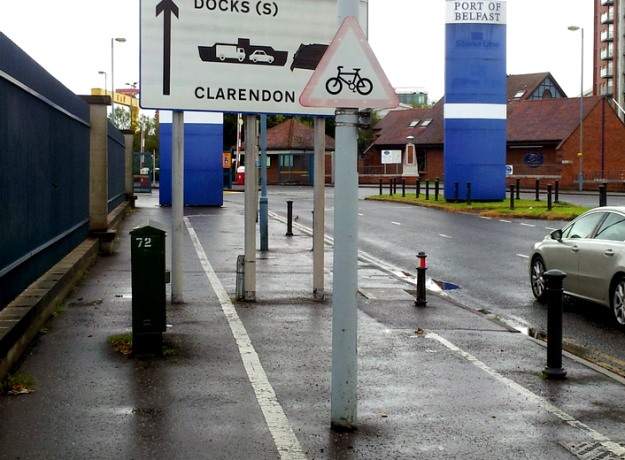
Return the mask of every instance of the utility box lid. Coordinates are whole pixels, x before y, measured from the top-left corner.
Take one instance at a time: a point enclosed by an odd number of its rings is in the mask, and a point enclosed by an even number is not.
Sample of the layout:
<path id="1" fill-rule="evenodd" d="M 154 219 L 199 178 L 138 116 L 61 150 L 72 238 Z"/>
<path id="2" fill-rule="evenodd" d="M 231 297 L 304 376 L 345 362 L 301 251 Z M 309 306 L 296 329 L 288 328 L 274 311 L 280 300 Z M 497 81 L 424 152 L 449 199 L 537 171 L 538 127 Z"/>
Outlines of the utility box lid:
<path id="1" fill-rule="evenodd" d="M 152 235 L 161 233 L 166 234 L 165 226 L 161 222 L 154 220 L 150 219 L 144 224 L 136 227 L 129 233 L 132 235 Z"/>

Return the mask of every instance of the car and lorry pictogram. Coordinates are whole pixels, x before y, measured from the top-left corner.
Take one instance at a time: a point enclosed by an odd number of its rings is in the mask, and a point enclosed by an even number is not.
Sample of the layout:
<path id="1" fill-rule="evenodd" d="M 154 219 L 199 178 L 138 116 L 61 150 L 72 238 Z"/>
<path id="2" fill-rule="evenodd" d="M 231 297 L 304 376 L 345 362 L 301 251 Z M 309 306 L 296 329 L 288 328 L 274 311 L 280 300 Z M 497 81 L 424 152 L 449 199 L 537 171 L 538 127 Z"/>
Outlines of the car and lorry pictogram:
<path id="1" fill-rule="evenodd" d="M 237 43 L 216 43 L 211 46 L 198 46 L 199 55 L 202 61 L 209 62 L 215 62 L 247 64 L 285 66 L 289 52 L 276 50 L 273 47 L 264 45 L 252 45 L 249 38 L 238 38 Z"/>

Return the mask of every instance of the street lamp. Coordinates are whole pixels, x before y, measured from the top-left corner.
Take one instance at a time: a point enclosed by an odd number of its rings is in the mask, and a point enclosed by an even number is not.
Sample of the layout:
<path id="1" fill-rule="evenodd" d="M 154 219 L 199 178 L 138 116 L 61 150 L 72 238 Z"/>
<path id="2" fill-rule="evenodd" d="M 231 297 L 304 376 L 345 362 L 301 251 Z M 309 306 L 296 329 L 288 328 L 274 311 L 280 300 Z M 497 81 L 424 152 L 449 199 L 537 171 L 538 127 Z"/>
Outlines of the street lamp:
<path id="1" fill-rule="evenodd" d="M 105 93 L 106 95 L 107 86 L 108 88 L 107 81 L 107 72 L 103 71 L 98 71 L 98 74 L 103 75 L 104 75 L 105 81 L 104 87 Z"/>
<path id="2" fill-rule="evenodd" d="M 115 92 L 114 75 L 114 43 L 119 42 L 121 43 L 126 42 L 126 39 L 122 37 L 116 38 L 111 38 L 111 87 L 112 91 L 111 95 L 112 99 L 111 105 L 112 109 L 111 114 L 111 121 L 115 122 L 114 121 L 115 114 L 114 109 L 114 97 Z"/>
<path id="3" fill-rule="evenodd" d="M 581 64 L 580 87 L 579 119 L 579 131 L 580 135 L 578 156 L 579 158 L 579 170 L 578 183 L 579 191 L 583 191 L 583 158 L 582 160 L 583 152 L 583 93 L 584 89 L 583 82 L 584 56 L 584 28 L 573 25 L 568 27 L 568 30 L 573 31 L 581 30 Z"/>

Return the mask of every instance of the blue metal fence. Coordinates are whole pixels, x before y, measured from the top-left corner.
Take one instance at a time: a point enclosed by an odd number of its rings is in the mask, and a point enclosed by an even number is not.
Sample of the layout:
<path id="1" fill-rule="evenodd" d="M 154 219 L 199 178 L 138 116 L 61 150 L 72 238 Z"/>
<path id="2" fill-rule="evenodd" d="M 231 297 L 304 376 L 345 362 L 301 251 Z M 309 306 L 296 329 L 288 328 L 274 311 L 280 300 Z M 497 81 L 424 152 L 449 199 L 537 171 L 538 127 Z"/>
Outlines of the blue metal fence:
<path id="1" fill-rule="evenodd" d="M 110 212 L 125 200 L 125 157 L 124 136 L 109 120 L 108 137 L 108 212 Z"/>
<path id="2" fill-rule="evenodd" d="M 54 78 L 7 37 L 0 32 L 0 310 L 29 285 L 88 237 L 89 225 L 89 182 L 90 114 L 89 105 Z M 116 130 L 112 130 L 109 161 L 113 172 L 109 189 L 109 205 L 112 209 L 124 199 L 123 136 Z"/>

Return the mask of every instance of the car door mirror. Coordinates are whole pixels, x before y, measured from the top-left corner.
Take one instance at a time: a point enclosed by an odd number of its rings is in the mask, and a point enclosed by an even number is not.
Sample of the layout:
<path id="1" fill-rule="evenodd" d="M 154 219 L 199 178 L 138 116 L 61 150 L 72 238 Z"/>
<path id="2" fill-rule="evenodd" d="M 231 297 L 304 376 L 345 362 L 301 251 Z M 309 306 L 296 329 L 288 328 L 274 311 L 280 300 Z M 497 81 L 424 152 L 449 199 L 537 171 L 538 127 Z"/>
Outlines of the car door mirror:
<path id="1" fill-rule="evenodd" d="M 559 241 L 563 240 L 562 239 L 562 235 L 563 233 L 561 229 L 559 229 L 554 231 L 550 234 L 552 239 Z"/>

